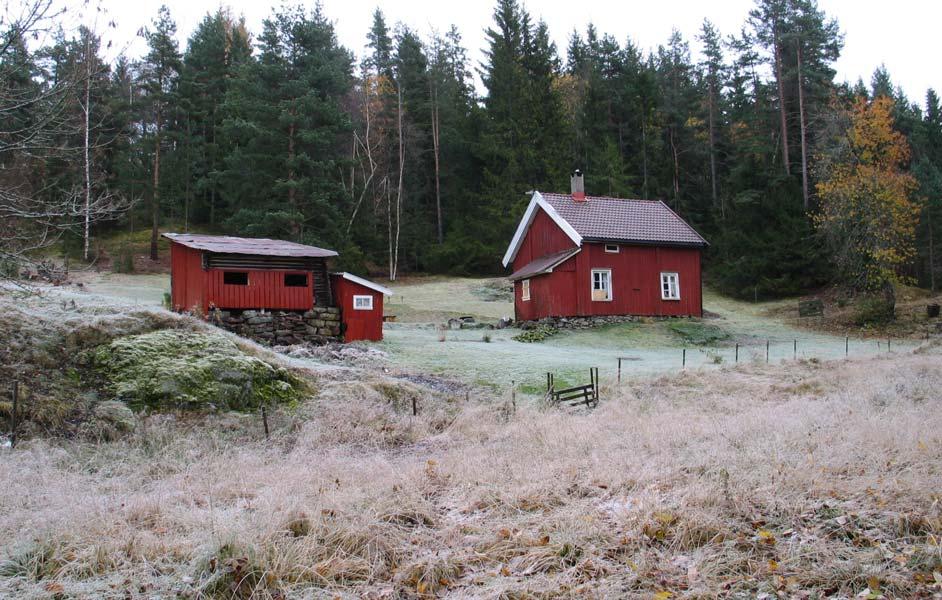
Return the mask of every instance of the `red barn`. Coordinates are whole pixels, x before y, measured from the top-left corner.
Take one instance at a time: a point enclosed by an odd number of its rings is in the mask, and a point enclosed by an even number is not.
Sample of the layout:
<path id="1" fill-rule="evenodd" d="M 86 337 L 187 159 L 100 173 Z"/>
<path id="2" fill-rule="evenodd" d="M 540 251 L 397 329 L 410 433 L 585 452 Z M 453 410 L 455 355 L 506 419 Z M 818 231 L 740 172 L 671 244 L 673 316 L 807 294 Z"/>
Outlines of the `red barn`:
<path id="1" fill-rule="evenodd" d="M 344 324 L 343 341 L 347 342 L 359 340 L 380 341 L 383 337 L 383 328 L 384 296 L 392 296 L 392 290 L 351 274 L 342 272 L 331 274 L 331 282 L 337 306 L 342 310 Z"/>
<path id="2" fill-rule="evenodd" d="M 327 259 L 338 256 L 335 251 L 279 240 L 193 234 L 165 233 L 171 244 L 171 309 L 178 311 L 192 311 L 204 315 L 215 309 L 225 314 L 219 324 L 246 336 L 276 342 L 280 339 L 302 338 L 305 331 L 312 336 L 336 338 L 338 333 L 347 341 L 359 339 L 382 340 L 383 294 L 392 294 L 389 290 L 353 275 L 344 273 L 333 276 L 328 274 Z"/>
<path id="3" fill-rule="evenodd" d="M 339 256 L 335 251 L 280 240 L 189 234 L 166 233 L 162 235 L 171 241 L 171 286 L 172 308 L 177 311 L 192 310 L 205 314 L 211 307 L 225 309 L 310 310 L 314 305 L 329 306 L 332 300 L 327 271 L 326 258 Z"/>
<path id="4" fill-rule="evenodd" d="M 514 282 L 516 319 L 525 321 L 549 317 L 573 317 L 625 315 L 665 316 L 702 316 L 701 252 L 708 244 L 694 229 L 662 202 L 585 196 L 581 172 L 576 171 L 572 179 L 572 194 L 559 194 L 535 192 L 503 259 L 503 265 L 514 269 L 510 279 Z"/>

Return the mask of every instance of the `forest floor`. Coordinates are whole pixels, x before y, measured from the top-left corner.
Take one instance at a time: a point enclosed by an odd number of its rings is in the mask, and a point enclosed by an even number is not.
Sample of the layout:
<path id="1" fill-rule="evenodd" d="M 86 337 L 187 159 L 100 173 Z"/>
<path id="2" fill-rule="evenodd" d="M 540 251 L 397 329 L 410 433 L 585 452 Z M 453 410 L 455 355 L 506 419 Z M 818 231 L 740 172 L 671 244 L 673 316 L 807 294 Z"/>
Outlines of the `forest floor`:
<path id="1" fill-rule="evenodd" d="M 942 372 L 938 367 L 942 343 L 934 340 L 888 353 L 833 360 L 756 360 L 632 377 L 618 384 L 603 376 L 600 406 L 594 410 L 565 411 L 536 402 L 511 403 L 499 394 L 444 393 L 370 369 L 318 366 L 240 342 L 246 350 L 309 381 L 307 396 L 269 409 L 270 440 L 256 413 L 139 412 L 134 430 L 108 441 L 85 437 L 28 436 L 13 449 L 0 447 L 0 598 L 350 598 L 641 598 L 939 598 L 942 593 Z M 209 325 L 162 310 L 70 288 L 51 289 L 43 300 L 4 298 L 4 313 L 19 331 L 17 361 L 43 356 L 32 335 L 50 352 L 71 342 L 90 347 L 148 323 L 205 332 Z M 407 323 L 389 330 L 391 362 L 416 354 L 395 354 L 400 332 L 442 353 L 465 347 L 499 349 L 496 343 L 435 341 L 436 330 Z M 754 336 L 791 333 L 784 325 L 711 298 L 717 318 L 732 333 L 752 322 Z M 566 356 L 597 352 L 596 345 L 618 347 L 623 334 L 571 333 Z M 466 290 L 478 298 L 480 282 L 430 281 L 426 290 L 405 289 L 405 299 Z M 670 335 L 654 323 L 639 327 L 637 352 L 659 352 Z M 72 381 L 67 365 L 46 361 L 41 368 Z M 553 345 L 505 343 L 522 351 Z"/>

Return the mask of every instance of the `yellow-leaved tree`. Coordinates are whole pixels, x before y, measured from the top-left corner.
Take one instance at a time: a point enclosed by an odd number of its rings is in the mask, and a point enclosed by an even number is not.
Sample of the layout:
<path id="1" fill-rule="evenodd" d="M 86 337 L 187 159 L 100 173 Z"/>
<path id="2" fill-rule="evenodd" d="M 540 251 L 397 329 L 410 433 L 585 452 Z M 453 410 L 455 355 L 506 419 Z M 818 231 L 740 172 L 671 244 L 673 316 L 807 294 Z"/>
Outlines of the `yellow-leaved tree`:
<path id="1" fill-rule="evenodd" d="M 915 233 L 921 208 L 913 195 L 917 187 L 916 179 L 907 172 L 910 150 L 905 137 L 894 129 L 892 98 L 879 97 L 870 101 L 860 97 L 850 109 L 836 108 L 830 128 L 830 135 L 819 158 L 817 193 L 820 207 L 814 217 L 817 229 L 827 240 L 839 271 L 849 285 L 860 291 L 882 292 L 891 312 L 895 303 L 894 285 L 899 281 L 901 269 L 915 257 Z"/>

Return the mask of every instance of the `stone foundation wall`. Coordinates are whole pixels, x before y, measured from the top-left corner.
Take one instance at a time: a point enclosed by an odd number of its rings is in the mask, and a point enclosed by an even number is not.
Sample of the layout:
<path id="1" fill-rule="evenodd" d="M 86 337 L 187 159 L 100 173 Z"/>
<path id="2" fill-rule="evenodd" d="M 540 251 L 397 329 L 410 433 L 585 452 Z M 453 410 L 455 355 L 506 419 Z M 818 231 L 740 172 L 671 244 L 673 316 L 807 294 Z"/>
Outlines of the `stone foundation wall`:
<path id="1" fill-rule="evenodd" d="M 637 321 L 639 317 L 628 315 L 618 315 L 614 316 L 569 317 L 547 317 L 531 321 L 523 321 L 518 323 L 518 327 L 523 330 L 527 330 L 534 329 L 540 326 L 547 326 L 562 329 L 589 329 L 600 326 L 616 323 L 623 323 Z"/>
<path id="2" fill-rule="evenodd" d="M 341 341 L 341 316 L 339 307 L 315 307 L 310 311 L 213 310 L 210 314 L 210 320 L 216 325 L 239 335 L 267 345 L 290 345 L 302 343 L 320 344 Z"/>

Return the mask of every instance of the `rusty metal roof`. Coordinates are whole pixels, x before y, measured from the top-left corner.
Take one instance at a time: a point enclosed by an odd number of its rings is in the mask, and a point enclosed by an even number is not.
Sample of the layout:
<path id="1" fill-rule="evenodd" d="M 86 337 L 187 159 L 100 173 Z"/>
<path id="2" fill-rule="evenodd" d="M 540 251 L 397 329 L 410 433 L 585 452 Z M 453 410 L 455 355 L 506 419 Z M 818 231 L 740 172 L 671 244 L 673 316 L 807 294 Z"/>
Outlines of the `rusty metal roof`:
<path id="1" fill-rule="evenodd" d="M 598 196 L 587 196 L 585 202 L 576 202 L 569 194 L 540 193 L 543 198 L 584 240 L 628 242 L 658 244 L 704 246 L 709 244 L 691 226 L 661 201 L 631 200 Z"/>
<path id="2" fill-rule="evenodd" d="M 164 233 L 163 237 L 187 247 L 215 253 L 239 254 L 262 256 L 297 257 L 307 257 L 324 258 L 338 256 L 336 251 L 286 241 L 261 238 L 249 238 L 181 233 Z"/>
<path id="3" fill-rule="evenodd" d="M 510 280 L 515 281 L 552 272 L 554 268 L 558 266 L 582 250 L 578 247 L 569 249 L 559 252 L 543 256 L 532 261 L 518 270 L 509 277 Z"/>

